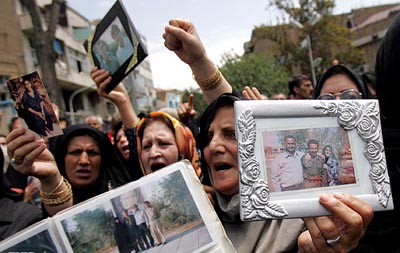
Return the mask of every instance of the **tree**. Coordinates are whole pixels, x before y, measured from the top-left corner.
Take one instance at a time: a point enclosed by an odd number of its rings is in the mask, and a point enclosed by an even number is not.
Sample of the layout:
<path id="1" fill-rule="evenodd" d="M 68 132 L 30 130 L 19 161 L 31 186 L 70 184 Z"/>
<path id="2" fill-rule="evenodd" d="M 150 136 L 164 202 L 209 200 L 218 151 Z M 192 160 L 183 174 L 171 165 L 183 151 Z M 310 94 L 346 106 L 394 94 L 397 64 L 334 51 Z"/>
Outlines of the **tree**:
<path id="1" fill-rule="evenodd" d="M 305 39 L 308 34 L 310 36 L 314 59 L 321 58 L 322 60 L 320 68 L 315 71 L 320 74 L 325 70 L 332 65 L 332 60 L 337 59 L 351 68 L 355 68 L 365 62 L 365 52 L 352 46 L 351 41 L 352 32 L 344 26 L 340 16 L 333 16 L 332 13 L 335 4 L 334 0 L 298 0 L 298 6 L 295 5 L 293 0 L 269 0 L 269 5 L 274 6 L 281 10 L 286 17 L 297 21 L 303 25 L 303 29 L 297 30 L 298 38 L 296 43 L 285 41 L 289 37 L 287 33 L 289 29 L 298 29 L 287 25 L 281 25 L 274 29 L 274 27 L 259 27 L 256 32 L 259 38 L 267 38 L 275 42 L 279 50 L 275 54 L 283 53 L 285 55 L 284 59 L 288 61 L 284 63 L 289 72 L 294 65 L 299 67 L 301 72 L 306 73 L 311 73 L 307 47 L 299 49 L 299 42 Z M 318 15 L 322 18 L 318 22 L 314 23 L 315 19 Z"/>
<path id="2" fill-rule="evenodd" d="M 38 61 L 41 69 L 41 77 L 52 100 L 60 109 L 60 113 L 65 112 L 65 105 L 61 91 L 61 90 L 57 82 L 55 65 L 56 59 L 56 54 L 53 49 L 53 43 L 55 39 L 55 33 L 59 20 L 61 7 L 66 2 L 63 0 L 53 0 L 51 4 L 47 8 L 41 9 L 34 0 L 22 0 L 21 2 L 26 6 L 30 14 L 33 26 L 32 40 L 35 44 L 33 45 L 37 52 Z M 44 19 L 42 19 L 41 13 L 45 12 Z"/>
<path id="3" fill-rule="evenodd" d="M 246 55 L 248 54 L 242 56 L 225 54 L 222 60 L 223 65 L 220 68 L 222 73 L 236 91 L 241 92 L 246 85 L 253 87 L 257 87 L 261 93 L 269 96 L 278 92 L 287 93 L 287 89 L 288 75 L 285 69 L 268 54 L 255 53 Z"/>

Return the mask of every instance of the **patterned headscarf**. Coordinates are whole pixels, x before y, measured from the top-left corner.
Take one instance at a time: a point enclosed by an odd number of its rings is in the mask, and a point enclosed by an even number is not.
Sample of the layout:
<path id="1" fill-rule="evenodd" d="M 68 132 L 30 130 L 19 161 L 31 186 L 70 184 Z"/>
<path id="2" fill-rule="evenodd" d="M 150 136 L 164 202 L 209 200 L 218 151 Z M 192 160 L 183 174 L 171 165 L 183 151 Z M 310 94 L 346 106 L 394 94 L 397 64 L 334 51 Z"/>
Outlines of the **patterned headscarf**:
<path id="1" fill-rule="evenodd" d="M 137 137 L 137 145 L 138 157 L 140 158 L 142 151 L 142 144 L 140 136 L 143 135 L 144 129 L 142 129 L 143 124 L 150 118 L 159 117 L 164 117 L 171 122 L 174 129 L 175 140 L 176 142 L 179 154 L 179 159 L 186 159 L 190 161 L 195 170 L 196 175 L 199 177 L 201 176 L 201 171 L 199 162 L 199 158 L 196 146 L 196 142 L 191 130 L 179 121 L 168 114 L 168 113 L 157 111 L 156 112 L 152 112 L 141 119 L 137 125 Z M 139 158 L 142 171 L 144 175 L 146 174 L 141 160 Z"/>

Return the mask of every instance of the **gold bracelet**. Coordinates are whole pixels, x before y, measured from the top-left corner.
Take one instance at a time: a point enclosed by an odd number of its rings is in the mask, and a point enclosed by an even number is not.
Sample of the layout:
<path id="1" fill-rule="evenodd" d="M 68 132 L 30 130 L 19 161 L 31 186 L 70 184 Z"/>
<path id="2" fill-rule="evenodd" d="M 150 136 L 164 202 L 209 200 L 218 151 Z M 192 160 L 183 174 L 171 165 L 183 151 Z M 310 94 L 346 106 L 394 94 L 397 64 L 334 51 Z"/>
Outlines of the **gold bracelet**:
<path id="1" fill-rule="evenodd" d="M 136 122 L 132 123 L 131 123 L 127 125 L 122 125 L 122 129 L 125 130 L 134 128 L 136 126 Z"/>
<path id="2" fill-rule="evenodd" d="M 216 69 L 214 73 L 208 78 L 204 80 L 197 80 L 193 73 L 192 75 L 194 79 L 198 84 L 202 90 L 206 90 L 205 91 L 214 89 L 220 84 L 222 79 L 222 75 L 218 67 L 216 67 Z"/>
<path id="3" fill-rule="evenodd" d="M 64 203 L 70 199 L 71 199 L 73 195 L 72 188 L 68 181 L 64 178 L 63 181 L 64 182 L 66 183 L 66 187 L 64 190 L 57 192 L 51 193 L 51 194 L 40 191 L 41 199 L 42 197 L 42 202 L 47 205 L 59 205 Z"/>
<path id="4" fill-rule="evenodd" d="M 42 202 L 43 204 L 53 206 L 60 205 L 70 200 L 73 196 L 72 191 L 69 191 L 67 195 L 58 198 L 52 199 L 54 198 L 48 199 L 50 198 L 42 198 Z"/>
<path id="5" fill-rule="evenodd" d="M 64 177 L 62 176 L 61 175 L 61 179 L 57 186 L 50 192 L 48 193 L 41 191 L 44 193 L 42 194 L 50 195 L 57 191 L 61 186 L 64 181 Z"/>

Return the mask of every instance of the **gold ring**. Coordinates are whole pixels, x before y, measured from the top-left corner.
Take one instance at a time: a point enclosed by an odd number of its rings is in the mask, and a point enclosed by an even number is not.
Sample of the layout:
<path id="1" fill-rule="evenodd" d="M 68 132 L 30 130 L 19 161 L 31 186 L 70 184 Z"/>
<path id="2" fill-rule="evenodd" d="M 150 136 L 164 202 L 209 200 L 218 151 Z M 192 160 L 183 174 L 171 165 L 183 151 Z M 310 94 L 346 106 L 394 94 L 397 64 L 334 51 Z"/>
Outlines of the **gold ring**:
<path id="1" fill-rule="evenodd" d="M 22 162 L 22 160 L 18 159 L 17 160 L 14 156 L 10 161 L 10 164 L 15 165 L 21 164 Z"/>

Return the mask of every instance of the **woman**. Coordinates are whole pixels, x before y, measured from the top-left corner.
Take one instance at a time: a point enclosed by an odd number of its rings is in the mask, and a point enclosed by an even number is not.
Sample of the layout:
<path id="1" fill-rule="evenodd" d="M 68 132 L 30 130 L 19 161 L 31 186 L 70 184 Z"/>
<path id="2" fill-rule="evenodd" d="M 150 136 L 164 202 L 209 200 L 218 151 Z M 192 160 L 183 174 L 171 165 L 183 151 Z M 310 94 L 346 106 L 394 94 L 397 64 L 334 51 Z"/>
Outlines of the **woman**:
<path id="1" fill-rule="evenodd" d="M 52 125 L 51 127 L 52 121 L 51 116 L 45 108 L 41 98 L 38 92 L 34 88 L 29 80 L 24 80 L 24 84 L 25 90 L 23 94 L 21 102 L 25 113 L 23 118 L 27 124 L 31 129 L 42 137 L 45 137 L 52 129 Z"/>
<path id="2" fill-rule="evenodd" d="M 64 134 L 57 139 L 56 144 L 56 150 L 52 150 L 54 155 L 60 172 L 71 184 L 74 197 L 74 204 L 78 203 L 105 192 L 109 190 L 110 185 L 112 189 L 131 181 L 130 177 L 116 156 L 114 149 L 107 135 L 89 125 L 83 124 L 81 125 L 74 125 L 69 127 L 64 130 Z"/>
<path id="3" fill-rule="evenodd" d="M 183 159 L 188 159 L 194 168 L 198 177 L 201 174 L 195 140 L 190 129 L 168 114 L 163 112 L 153 112 L 139 121 L 137 128 L 137 149 L 143 174 L 146 175 L 171 164 Z"/>
<path id="4" fill-rule="evenodd" d="M 301 220 L 282 220 L 247 222 L 242 222 L 237 219 L 239 210 L 238 180 L 239 176 L 237 154 L 237 142 L 235 138 L 235 117 L 233 107 L 233 102 L 239 99 L 232 94 L 222 95 L 226 92 L 232 92 L 232 88 L 207 55 L 195 28 L 189 21 L 180 19 L 172 19 L 166 27 L 163 35 L 165 46 L 176 54 L 179 58 L 190 66 L 191 70 L 209 105 L 203 114 L 200 127 L 199 146 L 202 152 L 202 158 L 201 163 L 203 171 L 209 170 L 212 184 L 217 195 L 218 205 L 223 213 L 222 220 L 228 236 L 232 241 L 238 252 L 271 252 L 288 249 L 297 244 L 300 252 L 345 252 L 355 247 L 360 239 L 364 234 L 373 215 L 372 207 L 368 204 L 353 196 L 345 194 L 321 195 L 319 200 L 322 205 L 333 214 L 333 218 L 328 216 L 303 218 L 308 230 L 301 233 L 303 226 Z M 212 189 L 205 189 L 212 194 Z"/>
<path id="5" fill-rule="evenodd" d="M 339 176 L 339 164 L 331 146 L 330 145 L 326 145 L 323 149 L 322 153 L 325 158 L 325 164 L 322 166 L 327 170 L 328 180 L 328 186 L 340 185 Z"/>
<path id="6" fill-rule="evenodd" d="M 131 181 L 128 174 L 123 168 L 116 156 L 113 147 L 106 134 L 88 125 L 75 125 L 65 129 L 64 134 L 57 139 L 54 152 L 54 156 L 47 148 L 43 139 L 36 140 L 34 135 L 30 133 L 24 128 L 19 128 L 12 131 L 7 137 L 9 155 L 14 159 L 13 165 L 15 169 L 23 174 L 37 177 L 41 182 L 42 189 L 41 192 L 42 202 L 44 206 L 44 212 L 51 216 L 64 209 L 107 191 L 111 188 L 119 186 Z"/>
<path id="7" fill-rule="evenodd" d="M 129 253 L 132 252 L 130 248 L 133 243 L 133 242 L 129 233 L 129 229 L 127 225 L 123 222 L 121 222 L 119 218 L 115 216 L 114 221 L 114 226 L 115 224 L 114 231 L 114 238 L 117 244 L 118 250 L 118 252 L 123 253 Z"/>
<path id="8" fill-rule="evenodd" d="M 136 152 L 131 152 L 131 151 L 128 139 L 123 128 L 122 122 L 119 122 L 115 125 L 113 138 L 114 142 L 113 144 L 117 154 L 123 165 L 133 181 L 134 181 L 142 177 L 143 175 L 142 171 L 138 169 L 140 166 L 139 160 Z"/>
<path id="9" fill-rule="evenodd" d="M 109 71 L 95 67 L 91 71 L 91 76 L 98 87 L 98 94 L 108 99 L 116 105 L 120 113 L 124 131 L 129 143 L 130 155 L 137 155 L 143 175 L 146 175 L 182 159 L 188 159 L 192 164 L 196 173 L 200 178 L 201 174 L 197 150 L 195 140 L 189 128 L 168 114 L 163 112 L 152 112 L 139 120 L 130 100 L 129 96 L 123 84 L 119 84 L 109 93 L 105 93 L 105 87 L 110 83 L 111 79 Z"/>
<path id="10" fill-rule="evenodd" d="M 372 98 L 371 94 L 368 87 L 364 82 L 360 76 L 345 66 L 343 65 L 334 65 L 327 70 L 322 76 L 319 80 L 314 90 L 314 98 L 319 99 L 368 99 Z"/>

